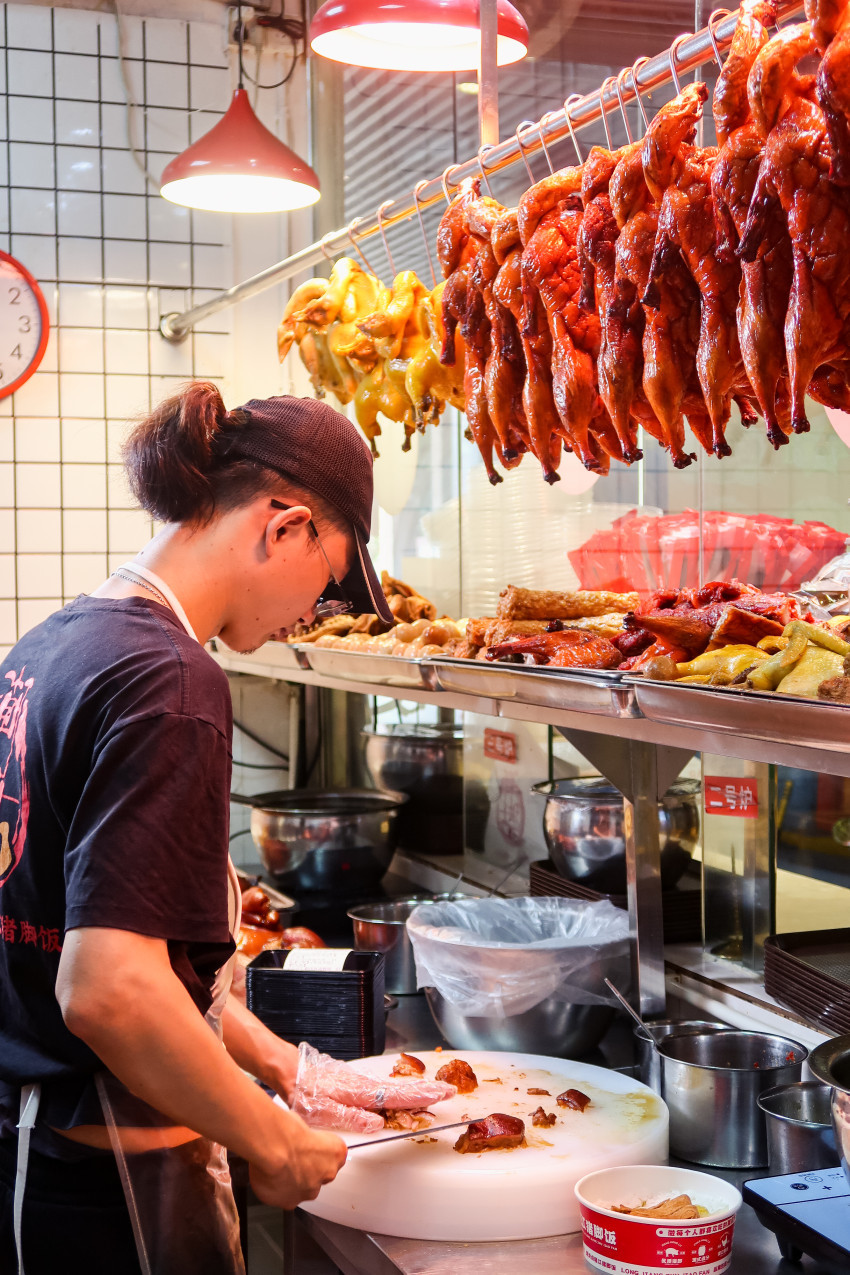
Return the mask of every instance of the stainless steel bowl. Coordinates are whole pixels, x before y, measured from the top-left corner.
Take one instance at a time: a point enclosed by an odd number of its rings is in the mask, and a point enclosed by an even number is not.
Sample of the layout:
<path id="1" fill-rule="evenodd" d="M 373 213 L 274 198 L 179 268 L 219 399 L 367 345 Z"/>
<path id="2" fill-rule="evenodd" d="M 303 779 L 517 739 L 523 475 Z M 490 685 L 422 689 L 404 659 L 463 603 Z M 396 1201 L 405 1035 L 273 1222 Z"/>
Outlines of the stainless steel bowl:
<path id="1" fill-rule="evenodd" d="M 415 964 L 412 947 L 406 928 L 406 921 L 412 910 L 428 900 L 422 897 L 361 905 L 350 909 L 347 914 L 353 923 L 355 949 L 360 950 L 382 952 L 385 958 L 385 987 L 388 992 L 396 994 L 413 994 L 417 992 Z"/>
<path id="2" fill-rule="evenodd" d="M 844 1035 L 818 1045 L 810 1055 L 809 1066 L 816 1079 L 831 1087 L 831 1112 L 835 1138 L 836 1151 L 849 1184 L 850 1182 L 850 1035 Z"/>
<path id="3" fill-rule="evenodd" d="M 623 894 L 627 891 L 623 796 L 604 778 L 558 779 L 534 785 L 533 791 L 547 797 L 543 825 L 546 844 L 556 869 L 563 877 L 603 893 Z M 659 802 L 659 816 L 662 889 L 673 889 L 686 869 L 699 840 L 699 795 L 701 786 L 698 780 L 678 780 Z"/>
<path id="4" fill-rule="evenodd" d="M 266 869 L 281 885 L 294 892 L 340 890 L 377 884 L 388 868 L 397 844 L 397 817 L 407 799 L 404 795 L 353 789 L 334 792 L 306 790 L 279 791 L 246 798 L 231 797 L 252 806 L 251 833 Z"/>
<path id="5" fill-rule="evenodd" d="M 659 1094 L 661 1090 L 661 1069 L 657 1046 L 663 1039 L 672 1034 L 695 1033 L 731 1030 L 727 1024 L 710 1020 L 659 1020 L 647 1024 L 643 1027 L 635 1026 L 634 1031 L 636 1057 L 639 1079 Z"/>
<path id="6" fill-rule="evenodd" d="M 747 1168 L 767 1166 L 768 1158 L 765 1118 L 758 1105 L 758 1097 L 769 1088 L 798 1081 L 808 1051 L 796 1041 L 762 1033 L 733 1030 L 704 1034 L 672 1034 L 657 1046 L 661 1062 L 661 1095 L 670 1110 L 670 1154 L 695 1163 L 718 1167 Z"/>
<path id="7" fill-rule="evenodd" d="M 407 794 L 410 800 L 399 816 L 399 841 L 407 848 L 431 853 L 462 854 L 464 849 L 463 728 L 450 725 L 413 724 L 388 725 L 363 730 L 365 762 L 369 778 L 378 790 Z M 489 800 L 485 787 L 479 783 L 466 785 L 467 842 L 472 849 L 483 849 L 483 836 L 489 810 Z"/>
<path id="8" fill-rule="evenodd" d="M 772 1088 L 759 1097 L 758 1104 L 766 1119 L 769 1169 L 772 1177 L 838 1166 L 839 1162 L 831 1118 L 831 1089 L 818 1081 L 808 1081 Z"/>
<path id="9" fill-rule="evenodd" d="M 437 1026 L 449 1044 L 456 1049 L 509 1051 L 561 1057 L 579 1057 L 597 1047 L 614 1017 L 615 1010 L 607 1006 L 566 1004 L 550 996 L 526 1012 L 500 1019 L 464 1015 L 449 1004 L 437 990 L 429 987 L 425 989 L 426 998 Z"/>

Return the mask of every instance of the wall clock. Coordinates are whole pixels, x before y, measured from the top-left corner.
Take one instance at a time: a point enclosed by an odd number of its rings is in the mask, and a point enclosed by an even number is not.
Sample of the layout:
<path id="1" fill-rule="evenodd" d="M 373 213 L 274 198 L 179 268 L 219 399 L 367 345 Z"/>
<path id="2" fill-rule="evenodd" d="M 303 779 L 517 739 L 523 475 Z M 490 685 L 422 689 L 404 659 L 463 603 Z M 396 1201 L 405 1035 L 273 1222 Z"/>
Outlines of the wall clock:
<path id="1" fill-rule="evenodd" d="M 38 282 L 23 265 L 7 253 L 0 251 L 0 398 L 4 398 L 18 390 L 37 370 L 44 356 L 49 334 L 49 321 L 46 303 Z"/>

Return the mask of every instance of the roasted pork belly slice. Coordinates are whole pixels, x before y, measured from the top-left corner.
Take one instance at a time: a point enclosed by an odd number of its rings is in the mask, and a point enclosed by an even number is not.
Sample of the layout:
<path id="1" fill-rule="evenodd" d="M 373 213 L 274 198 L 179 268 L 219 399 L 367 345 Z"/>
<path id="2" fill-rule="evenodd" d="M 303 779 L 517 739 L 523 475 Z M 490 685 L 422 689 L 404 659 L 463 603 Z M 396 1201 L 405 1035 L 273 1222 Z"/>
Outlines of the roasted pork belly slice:
<path id="1" fill-rule="evenodd" d="M 520 1118 L 497 1113 L 471 1123 L 455 1144 L 454 1149 L 461 1153 L 472 1153 L 500 1149 L 511 1149 L 526 1146 L 525 1135 L 525 1124 Z"/>

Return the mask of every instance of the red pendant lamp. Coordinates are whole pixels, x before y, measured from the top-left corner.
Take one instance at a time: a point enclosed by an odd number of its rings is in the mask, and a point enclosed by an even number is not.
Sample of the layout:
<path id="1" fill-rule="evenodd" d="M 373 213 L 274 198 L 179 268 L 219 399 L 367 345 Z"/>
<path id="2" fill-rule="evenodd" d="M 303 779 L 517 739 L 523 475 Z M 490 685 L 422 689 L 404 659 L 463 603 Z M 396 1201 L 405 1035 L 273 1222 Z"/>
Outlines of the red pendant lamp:
<path id="1" fill-rule="evenodd" d="M 309 206 L 320 198 L 319 181 L 314 171 L 258 120 L 243 86 L 242 46 L 243 32 L 240 7 L 238 28 L 239 83 L 226 114 L 212 129 L 167 165 L 162 175 L 160 194 L 174 203 L 203 210 L 229 212 L 283 212 Z"/>
<path id="2" fill-rule="evenodd" d="M 420 72 L 473 70 L 478 66 L 480 35 L 479 0 L 326 0 L 315 14 L 310 27 L 310 41 L 313 51 L 332 60 L 365 67 Z M 529 35 L 527 22 L 509 0 L 498 0 L 498 26 L 497 59 L 500 66 L 520 61 L 527 54 Z"/>

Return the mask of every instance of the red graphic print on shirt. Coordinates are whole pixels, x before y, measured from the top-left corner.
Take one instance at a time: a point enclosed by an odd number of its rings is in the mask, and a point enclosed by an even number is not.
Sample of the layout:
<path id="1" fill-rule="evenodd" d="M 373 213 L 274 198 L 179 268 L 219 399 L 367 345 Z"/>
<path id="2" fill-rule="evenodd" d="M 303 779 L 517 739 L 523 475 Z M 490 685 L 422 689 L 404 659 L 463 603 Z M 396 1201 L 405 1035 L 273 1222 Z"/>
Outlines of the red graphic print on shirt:
<path id="1" fill-rule="evenodd" d="M 25 680 L 24 667 L 19 675 L 11 670 L 4 676 L 9 685 L 4 689 L 0 683 L 0 889 L 18 864 L 23 854 L 29 817 L 29 791 L 26 774 L 26 739 L 27 697 L 35 681 L 31 677 Z"/>

